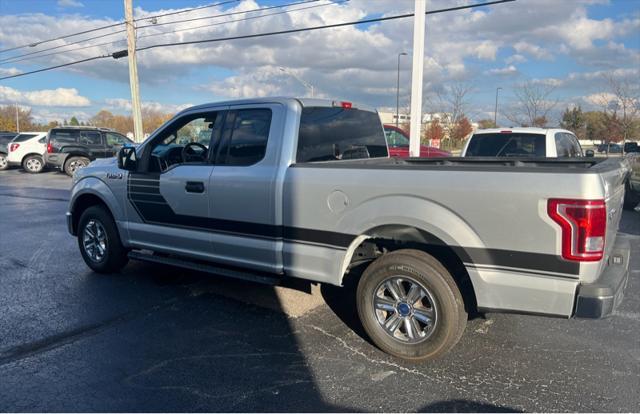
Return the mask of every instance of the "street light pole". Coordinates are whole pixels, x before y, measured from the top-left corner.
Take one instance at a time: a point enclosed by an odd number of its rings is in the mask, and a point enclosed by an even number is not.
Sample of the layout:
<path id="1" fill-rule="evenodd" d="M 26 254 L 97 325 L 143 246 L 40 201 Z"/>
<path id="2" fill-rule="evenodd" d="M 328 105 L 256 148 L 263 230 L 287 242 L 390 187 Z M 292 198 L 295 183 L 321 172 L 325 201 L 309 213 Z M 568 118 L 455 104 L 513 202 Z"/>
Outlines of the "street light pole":
<path id="1" fill-rule="evenodd" d="M 124 0 L 125 15 L 127 36 L 128 54 L 129 78 L 131 94 L 132 112 L 132 116 L 134 124 L 134 142 L 141 142 L 143 139 L 143 127 L 142 120 L 137 67 L 136 52 L 136 29 L 134 24 L 132 0 Z"/>
<path id="2" fill-rule="evenodd" d="M 396 116 L 396 128 L 398 128 L 399 124 L 399 99 L 400 77 L 400 57 L 403 56 L 407 56 L 407 52 L 402 52 L 398 54 L 397 59 L 397 95 Z"/>
<path id="3" fill-rule="evenodd" d="M 288 74 L 297 80 L 304 86 L 310 90 L 311 98 L 314 98 L 314 93 L 315 89 L 313 85 L 307 82 L 292 72 L 283 67 L 279 67 L 279 69 L 283 72 Z"/>
<path id="4" fill-rule="evenodd" d="M 501 87 L 497 87 L 496 90 L 495 106 L 494 113 L 494 124 L 496 128 L 497 126 L 497 117 L 498 99 L 498 91 L 502 89 Z"/>

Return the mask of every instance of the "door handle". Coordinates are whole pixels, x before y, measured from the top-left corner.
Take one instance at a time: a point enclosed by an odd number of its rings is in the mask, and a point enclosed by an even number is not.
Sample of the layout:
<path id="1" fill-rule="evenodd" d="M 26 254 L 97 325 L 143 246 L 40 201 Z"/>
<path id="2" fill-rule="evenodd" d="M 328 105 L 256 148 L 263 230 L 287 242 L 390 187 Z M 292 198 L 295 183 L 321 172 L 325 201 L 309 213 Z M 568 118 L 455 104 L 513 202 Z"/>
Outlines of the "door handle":
<path id="1" fill-rule="evenodd" d="M 198 182 L 188 181 L 185 186 L 185 190 L 188 192 L 195 193 L 203 193 L 205 189 L 204 184 L 203 182 Z"/>

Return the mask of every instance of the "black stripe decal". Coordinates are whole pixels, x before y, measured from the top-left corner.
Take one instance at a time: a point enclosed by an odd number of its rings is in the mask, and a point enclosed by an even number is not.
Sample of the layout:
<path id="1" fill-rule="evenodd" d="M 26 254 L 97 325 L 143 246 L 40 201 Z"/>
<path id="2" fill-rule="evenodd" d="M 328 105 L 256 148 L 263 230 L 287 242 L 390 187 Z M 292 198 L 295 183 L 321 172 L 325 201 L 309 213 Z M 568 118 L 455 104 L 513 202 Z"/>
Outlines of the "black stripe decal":
<path id="1" fill-rule="evenodd" d="M 142 179 L 129 176 L 128 198 L 144 222 L 163 225 L 225 233 L 248 237 L 258 237 L 270 239 L 283 239 L 344 249 L 348 248 L 357 236 L 343 233 L 322 230 L 230 220 L 176 214 L 169 205 L 159 191 L 159 184 L 156 187 L 158 191 L 148 190 L 142 191 L 139 185 L 133 184 L 143 182 L 152 183 L 154 179 Z M 497 249 L 488 249 L 471 247 L 447 246 L 452 248 L 462 261 L 471 265 L 480 265 L 530 269 L 539 271 L 579 275 L 580 266 L 579 262 L 569 262 L 556 255 Z M 159 183 L 159 176 L 155 181 Z"/>

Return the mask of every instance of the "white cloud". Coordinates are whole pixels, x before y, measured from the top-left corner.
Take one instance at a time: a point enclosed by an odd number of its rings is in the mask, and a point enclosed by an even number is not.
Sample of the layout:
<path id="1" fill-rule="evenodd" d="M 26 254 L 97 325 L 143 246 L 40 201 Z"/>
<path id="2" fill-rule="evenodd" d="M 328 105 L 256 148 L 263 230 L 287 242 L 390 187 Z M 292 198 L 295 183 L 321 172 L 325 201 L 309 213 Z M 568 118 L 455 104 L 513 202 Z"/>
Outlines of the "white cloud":
<path id="1" fill-rule="evenodd" d="M 57 3 L 58 6 L 63 8 L 68 7 L 78 8 L 79 7 L 84 7 L 84 4 L 78 1 L 74 0 L 58 0 Z"/>
<path id="2" fill-rule="evenodd" d="M 36 106 L 65 107 L 79 107 L 92 105 L 89 99 L 78 94 L 78 90 L 74 88 L 61 88 L 45 90 L 25 91 L 21 91 L 10 87 L 0 86 L 0 102 L 5 103 L 18 103 Z"/>
<path id="3" fill-rule="evenodd" d="M 514 65 L 510 65 L 503 68 L 497 68 L 491 69 L 485 72 L 486 73 L 490 75 L 505 76 L 513 76 L 518 74 L 518 70 Z"/>
<path id="4" fill-rule="evenodd" d="M 152 101 L 142 101 L 141 104 L 142 109 L 146 109 L 156 111 L 163 113 L 175 113 L 194 105 L 190 103 L 177 105 L 175 104 L 164 104 Z M 116 98 L 107 98 L 105 100 L 106 108 L 111 110 L 122 111 L 132 111 L 132 106 L 130 99 Z"/>
<path id="5" fill-rule="evenodd" d="M 519 54 L 515 54 L 506 58 L 505 61 L 506 64 L 521 63 L 527 62 L 527 58 L 524 56 Z"/>
<path id="6" fill-rule="evenodd" d="M 552 54 L 547 50 L 537 45 L 525 41 L 521 41 L 514 44 L 513 46 L 516 51 L 521 54 L 527 54 L 536 58 L 536 59 L 549 60 L 553 58 Z"/>
<path id="7" fill-rule="evenodd" d="M 0 76 L 11 76 L 22 73 L 22 71 L 16 68 L 0 68 Z"/>

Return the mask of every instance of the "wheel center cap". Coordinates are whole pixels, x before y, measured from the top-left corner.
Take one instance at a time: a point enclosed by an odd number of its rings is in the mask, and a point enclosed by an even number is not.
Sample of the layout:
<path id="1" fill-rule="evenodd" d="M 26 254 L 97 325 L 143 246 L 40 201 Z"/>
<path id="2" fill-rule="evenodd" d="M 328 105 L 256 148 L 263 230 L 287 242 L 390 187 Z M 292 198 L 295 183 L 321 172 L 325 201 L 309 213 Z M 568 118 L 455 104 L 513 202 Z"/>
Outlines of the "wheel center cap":
<path id="1" fill-rule="evenodd" d="M 397 305 L 397 309 L 399 314 L 404 317 L 409 315 L 411 311 L 411 307 L 409 304 L 402 302 Z"/>

